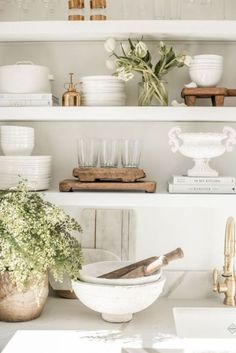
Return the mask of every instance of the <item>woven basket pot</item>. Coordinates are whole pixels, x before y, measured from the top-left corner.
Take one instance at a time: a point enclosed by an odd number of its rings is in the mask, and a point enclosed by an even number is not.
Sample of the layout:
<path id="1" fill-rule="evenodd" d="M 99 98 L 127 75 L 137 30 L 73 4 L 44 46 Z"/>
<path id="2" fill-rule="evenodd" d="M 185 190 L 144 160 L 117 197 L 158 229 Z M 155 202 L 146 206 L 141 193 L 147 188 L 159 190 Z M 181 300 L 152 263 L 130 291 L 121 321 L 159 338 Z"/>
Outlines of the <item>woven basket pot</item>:
<path id="1" fill-rule="evenodd" d="M 16 322 L 27 321 L 32 320 L 38 317 L 41 313 L 45 305 L 48 294 L 48 277 L 45 273 L 42 277 L 42 280 L 38 281 L 36 286 L 35 281 L 34 281 L 25 288 L 24 292 L 19 292 L 16 287 L 11 281 L 7 272 L 0 276 L 0 321 L 12 322 Z"/>

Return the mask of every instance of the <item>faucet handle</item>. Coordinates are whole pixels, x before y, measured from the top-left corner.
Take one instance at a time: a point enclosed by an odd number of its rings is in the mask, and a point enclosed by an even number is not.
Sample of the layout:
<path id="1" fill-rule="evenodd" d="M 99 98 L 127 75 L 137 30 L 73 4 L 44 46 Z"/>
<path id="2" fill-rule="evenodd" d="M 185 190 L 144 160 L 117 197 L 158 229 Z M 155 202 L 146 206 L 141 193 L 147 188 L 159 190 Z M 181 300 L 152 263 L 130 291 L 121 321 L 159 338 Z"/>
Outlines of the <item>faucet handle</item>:
<path id="1" fill-rule="evenodd" d="M 218 286 L 219 282 L 218 281 L 219 273 L 217 269 L 214 269 L 213 272 L 213 290 L 214 292 L 218 292 Z"/>

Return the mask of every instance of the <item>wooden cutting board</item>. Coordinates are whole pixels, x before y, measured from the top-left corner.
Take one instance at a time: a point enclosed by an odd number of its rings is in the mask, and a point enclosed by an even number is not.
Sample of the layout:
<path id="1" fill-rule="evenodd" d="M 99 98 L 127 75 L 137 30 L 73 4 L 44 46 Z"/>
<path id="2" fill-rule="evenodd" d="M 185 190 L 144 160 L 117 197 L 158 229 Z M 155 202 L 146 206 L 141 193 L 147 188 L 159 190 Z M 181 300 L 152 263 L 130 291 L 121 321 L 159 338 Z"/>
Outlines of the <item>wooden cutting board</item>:
<path id="1" fill-rule="evenodd" d="M 136 168 L 75 168 L 73 171 L 73 176 L 78 178 L 80 181 L 87 182 L 93 182 L 97 180 L 109 180 L 127 182 L 134 182 L 140 179 L 145 178 L 145 173 L 142 169 Z"/>
<path id="2" fill-rule="evenodd" d="M 154 193 L 156 190 L 156 182 L 152 181 L 138 181 L 130 183 L 126 182 L 125 183 L 119 182 L 110 181 L 90 182 L 83 182 L 76 180 L 65 179 L 59 183 L 59 189 L 61 192 L 82 191 L 128 191 L 126 192 L 133 191 L 141 191 L 149 193 Z"/>

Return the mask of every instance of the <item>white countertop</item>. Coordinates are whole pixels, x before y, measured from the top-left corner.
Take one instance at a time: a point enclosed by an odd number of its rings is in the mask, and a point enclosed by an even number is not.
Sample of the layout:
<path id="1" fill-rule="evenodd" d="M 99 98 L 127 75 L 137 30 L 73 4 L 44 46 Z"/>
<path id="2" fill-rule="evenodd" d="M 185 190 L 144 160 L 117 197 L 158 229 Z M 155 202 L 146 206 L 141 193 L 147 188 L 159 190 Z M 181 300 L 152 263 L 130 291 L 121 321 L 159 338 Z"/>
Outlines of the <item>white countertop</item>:
<path id="1" fill-rule="evenodd" d="M 216 298 L 200 300 L 190 300 L 159 298 L 154 304 L 144 311 L 136 314 L 130 323 L 120 324 L 114 324 L 108 323 L 102 320 L 99 314 L 88 309 L 77 300 L 68 300 L 56 298 L 49 298 L 42 314 L 38 319 L 29 322 L 21 323 L 8 323 L 0 322 L 0 349 L 3 349 L 13 335 L 19 330 L 14 337 L 3 351 L 3 353 L 34 352 L 52 353 L 71 352 L 90 353 L 99 352 L 120 353 L 122 347 L 149 347 L 175 349 L 171 352 L 176 352 L 177 348 L 183 348 L 183 340 L 176 337 L 175 326 L 172 311 L 172 307 L 217 307 L 222 306 L 221 301 Z"/>

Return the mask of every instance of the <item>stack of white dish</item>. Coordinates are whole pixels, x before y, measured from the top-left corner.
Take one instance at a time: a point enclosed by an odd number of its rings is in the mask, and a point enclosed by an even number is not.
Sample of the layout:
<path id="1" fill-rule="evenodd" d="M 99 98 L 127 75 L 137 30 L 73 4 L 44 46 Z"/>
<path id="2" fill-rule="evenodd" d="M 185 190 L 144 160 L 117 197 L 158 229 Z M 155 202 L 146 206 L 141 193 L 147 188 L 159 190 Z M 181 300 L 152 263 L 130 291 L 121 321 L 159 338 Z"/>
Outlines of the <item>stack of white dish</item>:
<path id="1" fill-rule="evenodd" d="M 82 77 L 81 80 L 82 105 L 87 106 L 124 106 L 126 103 L 125 82 L 117 77 L 106 75 L 108 76 L 90 76 Z"/>
<path id="2" fill-rule="evenodd" d="M 50 180 L 51 168 L 51 164 L 52 156 L 0 156 L 0 189 L 3 190 L 8 188 L 17 186 L 18 182 L 23 178 L 27 180 L 26 183 L 29 189 L 34 190 L 45 190 L 49 188 Z"/>
<path id="3" fill-rule="evenodd" d="M 45 190 L 49 188 L 51 172 L 51 164 L 52 156 L 31 156 L 34 146 L 34 129 L 29 127 L 17 126 L 1 126 L 0 133 L 2 150 L 5 156 L 0 156 L 0 188 L 1 190 L 17 186 L 18 182 L 23 179 L 26 179 L 26 184 L 29 189 L 34 190 Z"/>
<path id="4" fill-rule="evenodd" d="M 198 55 L 194 56 L 191 64 L 189 69 L 189 73 L 192 81 L 196 83 L 198 87 L 214 87 L 218 84 L 221 79 L 223 72 L 223 57 L 218 55 Z"/>
<path id="5" fill-rule="evenodd" d="M 9 156 L 27 156 L 31 155 L 32 152 L 34 147 L 34 129 L 29 127 L 15 126 L 2 126 L 0 131 L 1 139 L 1 145 L 4 155 Z"/>
<path id="6" fill-rule="evenodd" d="M 80 279 L 72 282 L 73 289 L 76 295 L 80 300 L 84 304 L 91 309 L 102 314 L 102 318 L 106 321 L 111 322 L 126 322 L 131 320 L 134 313 L 144 310 L 154 302 L 161 295 L 165 282 L 165 278 L 162 274 L 162 270 L 158 270 L 155 274 L 144 277 L 124 279 L 111 279 L 97 278 L 99 276 L 131 264 L 131 262 L 123 261 L 107 261 L 84 265 L 80 273 Z"/>

